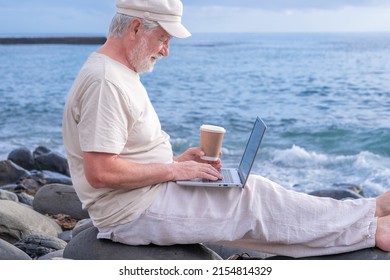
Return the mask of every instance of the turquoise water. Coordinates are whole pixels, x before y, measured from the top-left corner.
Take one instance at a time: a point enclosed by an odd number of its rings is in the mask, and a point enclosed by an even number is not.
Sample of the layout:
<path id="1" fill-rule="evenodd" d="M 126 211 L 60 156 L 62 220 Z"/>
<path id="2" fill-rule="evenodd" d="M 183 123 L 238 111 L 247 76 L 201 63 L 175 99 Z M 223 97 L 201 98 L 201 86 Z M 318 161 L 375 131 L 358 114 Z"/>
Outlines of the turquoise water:
<path id="1" fill-rule="evenodd" d="M 390 186 L 390 33 L 376 34 L 196 34 L 188 40 L 172 40 L 169 58 L 159 61 L 152 73 L 142 75 L 142 79 L 159 116 L 163 127 L 171 136 L 175 153 L 180 153 L 190 146 L 199 145 L 199 126 L 204 123 L 224 126 L 227 130 L 224 141 L 223 158 L 225 166 L 237 166 L 254 120 L 258 114 L 267 123 L 268 129 L 254 167 L 254 172 L 270 178 L 289 188 L 306 191 L 329 187 L 336 183 L 356 184 L 362 187 L 367 195 L 378 195 Z M 62 110 L 68 90 L 82 63 L 99 46 L 93 45 L 0 45 L 0 159 L 5 159 L 10 151 L 16 147 L 25 146 L 32 149 L 39 145 L 45 145 L 64 154 L 61 136 L 61 124 Z"/>

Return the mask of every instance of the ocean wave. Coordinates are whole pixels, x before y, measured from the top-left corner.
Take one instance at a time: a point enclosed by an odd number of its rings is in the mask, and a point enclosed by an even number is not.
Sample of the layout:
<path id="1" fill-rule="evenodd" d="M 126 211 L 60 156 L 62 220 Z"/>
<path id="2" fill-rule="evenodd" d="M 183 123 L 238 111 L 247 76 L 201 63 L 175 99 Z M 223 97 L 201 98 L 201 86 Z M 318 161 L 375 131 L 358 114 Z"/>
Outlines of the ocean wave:
<path id="1" fill-rule="evenodd" d="M 291 148 L 285 149 L 267 149 L 267 159 L 261 161 L 256 164 L 256 170 L 261 171 L 263 175 L 271 178 L 287 188 L 297 189 L 303 192 L 307 192 L 324 188 L 328 188 L 336 184 L 354 184 L 362 187 L 368 196 L 375 196 L 390 188 L 390 158 L 386 157 L 367 151 L 362 151 L 353 155 L 340 155 L 319 153 L 314 151 L 309 151 L 294 144 Z"/>
<path id="2" fill-rule="evenodd" d="M 292 145 L 289 149 L 275 150 L 270 153 L 271 161 L 276 165 L 287 167 L 295 167 L 300 168 L 317 166 L 330 167 L 335 167 L 344 165 L 348 165 L 355 168 L 360 169 L 378 168 L 384 165 L 390 167 L 390 158 L 381 156 L 368 151 L 362 151 L 354 155 L 341 155 L 325 154 L 307 150 L 297 145 Z"/>
<path id="3" fill-rule="evenodd" d="M 290 149 L 280 150 L 275 150 L 272 157 L 272 162 L 277 165 L 288 167 L 298 167 L 296 168 L 302 167 L 313 166 L 313 164 L 318 165 L 322 165 L 328 161 L 328 156 L 323 154 L 319 154 L 315 152 L 306 151 L 305 149 L 300 147 L 294 144 Z"/>

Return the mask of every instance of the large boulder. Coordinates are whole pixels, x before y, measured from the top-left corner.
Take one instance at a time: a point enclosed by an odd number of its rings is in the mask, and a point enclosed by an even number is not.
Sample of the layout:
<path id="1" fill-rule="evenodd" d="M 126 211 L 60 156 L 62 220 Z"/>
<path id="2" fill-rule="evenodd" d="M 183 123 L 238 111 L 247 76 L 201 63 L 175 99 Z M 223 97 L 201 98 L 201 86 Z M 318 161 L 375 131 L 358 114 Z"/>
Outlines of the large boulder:
<path id="1" fill-rule="evenodd" d="M 0 238 L 12 244 L 20 240 L 24 237 L 31 234 L 42 234 L 57 237 L 62 231 L 61 227 L 52 219 L 35 211 L 29 207 L 23 204 L 7 200 L 0 200 Z"/>
<path id="2" fill-rule="evenodd" d="M 63 254 L 64 258 L 79 260 L 218 260 L 222 259 L 215 252 L 200 244 L 179 245 L 165 246 L 148 245 L 146 246 L 131 246 L 115 242 L 109 240 L 97 239 L 97 235 L 98 231 L 96 227 L 89 227 L 76 235 L 68 244 L 65 248 Z"/>
<path id="3" fill-rule="evenodd" d="M 66 185 L 60 184 L 49 184 L 40 188 L 35 195 L 33 202 L 33 206 L 34 210 L 40 212 L 38 213 L 53 215 L 59 214 L 63 214 L 68 215 L 74 218 L 79 220 L 89 218 L 89 215 L 87 211 L 82 209 L 82 204 L 76 193 L 76 192 L 73 186 Z"/>

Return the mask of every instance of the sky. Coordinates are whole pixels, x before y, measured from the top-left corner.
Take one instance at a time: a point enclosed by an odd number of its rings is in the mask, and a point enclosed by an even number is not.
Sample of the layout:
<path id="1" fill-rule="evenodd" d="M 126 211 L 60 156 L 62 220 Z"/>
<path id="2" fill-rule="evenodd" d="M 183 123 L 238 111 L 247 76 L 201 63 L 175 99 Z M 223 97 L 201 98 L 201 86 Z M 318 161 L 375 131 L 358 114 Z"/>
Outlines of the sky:
<path id="1" fill-rule="evenodd" d="M 192 33 L 215 32 L 390 32 L 390 0 L 233 0 L 182 0 L 184 7 L 183 23 Z M 106 35 L 112 17 L 115 13 L 115 0 L 0 0 L 0 34 L 4 35 L 43 34 L 99 34 Z"/>

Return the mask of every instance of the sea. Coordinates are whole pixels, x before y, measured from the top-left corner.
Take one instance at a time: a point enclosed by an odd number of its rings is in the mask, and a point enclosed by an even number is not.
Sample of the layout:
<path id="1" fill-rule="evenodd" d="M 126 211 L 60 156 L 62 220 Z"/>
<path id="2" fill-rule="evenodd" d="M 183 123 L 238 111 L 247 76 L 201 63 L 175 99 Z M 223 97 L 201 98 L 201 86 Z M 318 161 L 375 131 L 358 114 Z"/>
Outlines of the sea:
<path id="1" fill-rule="evenodd" d="M 153 72 L 140 75 L 159 117 L 163 128 L 171 137 L 174 153 L 178 155 L 189 147 L 199 146 L 199 128 L 203 123 L 226 127 L 222 153 L 222 162 L 225 167 L 237 167 L 239 163 L 254 121 L 257 116 L 261 117 L 268 127 L 253 167 L 253 173 L 266 177 L 289 189 L 306 192 L 344 186 L 359 186 L 367 197 L 374 197 L 390 188 L 390 33 L 199 33 L 186 40 L 173 39 L 170 44 L 170 56 L 157 62 Z M 62 112 L 69 89 L 80 68 L 89 55 L 97 49 L 99 45 L 33 44 L 0 45 L 0 160 L 5 160 L 12 150 L 19 147 L 26 147 L 32 150 L 41 145 L 65 155 L 61 132 Z"/>

